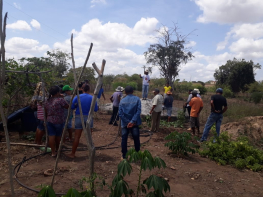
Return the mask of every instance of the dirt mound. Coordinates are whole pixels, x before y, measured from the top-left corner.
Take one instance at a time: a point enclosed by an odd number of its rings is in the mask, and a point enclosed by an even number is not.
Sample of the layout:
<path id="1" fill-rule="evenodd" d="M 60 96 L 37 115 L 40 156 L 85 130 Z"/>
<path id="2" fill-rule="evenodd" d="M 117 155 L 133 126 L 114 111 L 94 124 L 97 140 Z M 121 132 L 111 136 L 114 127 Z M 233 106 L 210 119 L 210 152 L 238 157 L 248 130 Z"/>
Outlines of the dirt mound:
<path id="1" fill-rule="evenodd" d="M 233 122 L 225 124 L 221 126 L 221 131 L 228 131 L 229 135 L 230 133 L 234 139 L 241 135 L 245 135 L 254 140 L 261 140 L 263 137 L 263 130 L 262 132 L 263 124 L 263 116 L 257 116 L 255 117 L 247 117 L 243 119 L 239 122 Z"/>

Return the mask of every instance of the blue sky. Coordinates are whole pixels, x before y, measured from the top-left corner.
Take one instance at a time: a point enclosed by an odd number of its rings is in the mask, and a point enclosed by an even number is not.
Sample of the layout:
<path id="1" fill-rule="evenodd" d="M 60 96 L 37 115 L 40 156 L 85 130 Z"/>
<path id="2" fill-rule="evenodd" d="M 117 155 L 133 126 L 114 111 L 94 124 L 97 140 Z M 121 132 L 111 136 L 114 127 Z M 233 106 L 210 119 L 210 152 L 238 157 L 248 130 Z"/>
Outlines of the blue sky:
<path id="1" fill-rule="evenodd" d="M 4 0 L 4 11 L 8 13 L 7 40 L 6 45 L 7 57 L 17 58 L 35 56 L 44 56 L 47 50 L 59 49 L 70 52 L 69 38 L 72 31 L 74 35 L 74 47 L 77 67 L 83 65 L 90 41 L 95 43 L 88 66 L 95 61 L 98 65 L 103 58 L 107 60 L 105 74 L 116 74 L 125 72 L 129 74 L 142 73 L 142 65 L 146 65 L 143 54 L 151 43 L 155 43 L 156 29 L 162 26 L 172 27 L 173 22 L 177 23 L 181 34 L 187 34 L 195 30 L 188 38 L 189 43 L 196 58 L 185 65 L 181 65 L 181 69 L 178 78 L 182 80 L 198 80 L 202 81 L 213 80 L 214 70 L 233 57 L 242 58 L 262 64 L 263 54 L 262 49 L 263 39 L 263 0 L 242 0 L 242 4 L 237 0 L 143 0 L 132 0 L 128 1 L 120 0 L 26 0 Z M 259 70 L 256 76 L 256 80 L 263 80 L 263 71 Z M 152 77 L 159 77 L 159 70 L 155 66 Z"/>

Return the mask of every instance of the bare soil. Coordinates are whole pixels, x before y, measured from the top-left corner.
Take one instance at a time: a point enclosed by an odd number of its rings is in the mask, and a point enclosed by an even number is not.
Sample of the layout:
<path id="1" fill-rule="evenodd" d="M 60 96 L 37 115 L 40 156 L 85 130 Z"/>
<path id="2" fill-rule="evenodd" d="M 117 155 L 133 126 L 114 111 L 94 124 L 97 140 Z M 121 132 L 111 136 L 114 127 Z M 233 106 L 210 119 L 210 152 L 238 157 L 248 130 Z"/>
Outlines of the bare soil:
<path id="1" fill-rule="evenodd" d="M 167 147 L 164 146 L 165 142 L 164 137 L 172 131 L 176 130 L 180 132 L 187 130 L 188 126 L 187 124 L 184 129 L 164 128 L 158 133 L 154 133 L 149 142 L 145 143 L 150 137 L 141 137 L 141 143 L 144 143 L 141 147 L 141 151 L 147 149 L 155 156 L 161 157 L 167 163 L 167 168 L 162 170 L 156 170 L 143 172 L 142 181 L 152 173 L 169 179 L 171 191 L 164 196 L 183 196 L 187 197 L 192 196 L 200 197 L 207 196 L 211 197 L 216 196 L 245 196 L 249 197 L 253 196 L 258 197 L 263 196 L 262 183 L 263 185 L 263 173 L 246 170 L 239 171 L 231 166 L 221 166 L 206 158 L 202 158 L 197 154 L 191 155 L 185 158 L 179 158 L 171 155 Z M 79 190 L 79 180 L 88 176 L 88 151 L 78 151 L 76 159 L 68 159 L 63 152 L 58 165 L 58 171 L 55 180 L 54 188 L 57 193 L 65 193 L 71 186 Z M 42 185 L 49 185 L 51 182 L 51 176 L 44 176 L 44 171 L 54 168 L 55 159 L 49 155 L 45 155 L 31 160 L 23 164 L 17 176 L 20 181 L 24 184 L 35 189 Z M 100 176 L 104 178 L 109 185 L 117 172 L 117 166 L 121 158 L 121 139 L 119 136 L 115 143 L 109 147 L 119 147 L 111 149 L 96 150 L 95 172 Z M 107 144 L 114 140 L 118 132 L 118 128 L 107 125 L 111 115 L 100 113 L 95 119 L 94 124 L 95 130 L 93 135 L 95 146 L 99 146 Z M 0 144 L 0 196 L 9 196 L 9 180 L 5 144 Z M 28 158 L 42 152 L 37 148 L 17 146 L 12 146 L 12 160 L 14 166 L 26 156 Z M 137 164 L 132 164 L 133 170 L 131 176 L 127 176 L 126 179 L 131 189 L 135 190 L 138 178 L 138 168 Z M 38 196 L 35 192 L 29 191 L 15 182 L 15 191 L 18 196 L 23 197 Z M 103 190 L 97 186 L 97 193 L 99 197 L 109 196 L 109 190 L 106 186 Z M 9 134 L 12 142 L 30 142 L 21 140 L 17 132 L 13 132 Z M 85 137 L 83 133 L 82 135 L 80 147 L 86 147 Z M 71 144 L 67 142 L 64 146 L 70 148 Z M 133 146 L 133 141 L 129 138 L 129 144 Z"/>

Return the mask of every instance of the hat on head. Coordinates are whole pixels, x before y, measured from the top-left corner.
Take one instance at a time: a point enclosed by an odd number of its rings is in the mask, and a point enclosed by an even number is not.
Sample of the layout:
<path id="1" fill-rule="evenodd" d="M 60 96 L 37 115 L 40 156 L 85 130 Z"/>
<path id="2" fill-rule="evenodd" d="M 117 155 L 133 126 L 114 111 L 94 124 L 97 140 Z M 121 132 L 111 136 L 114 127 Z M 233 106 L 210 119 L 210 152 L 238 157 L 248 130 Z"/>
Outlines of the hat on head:
<path id="1" fill-rule="evenodd" d="M 145 72 L 150 72 L 147 70 L 149 69 L 145 70 Z"/>
<path id="2" fill-rule="evenodd" d="M 170 95 L 172 95 L 172 93 L 173 92 L 169 91 L 165 94 Z"/>
<path id="3" fill-rule="evenodd" d="M 195 88 L 194 91 L 198 92 L 197 93 L 197 94 L 201 94 L 200 93 L 199 89 Z"/>
<path id="4" fill-rule="evenodd" d="M 160 92 L 159 89 L 156 88 L 156 90 L 155 88 L 153 92 L 159 93 Z"/>
<path id="5" fill-rule="evenodd" d="M 118 86 L 115 90 L 115 91 L 120 92 L 124 91 L 124 88 L 120 86 Z"/>
<path id="6" fill-rule="evenodd" d="M 192 93 L 193 95 L 197 95 L 199 93 L 195 90 L 193 90 Z"/>
<path id="7" fill-rule="evenodd" d="M 218 88 L 216 91 L 216 93 L 220 93 L 223 94 L 223 89 L 222 88 Z"/>
<path id="8" fill-rule="evenodd" d="M 68 85 L 64 85 L 66 86 L 63 86 L 62 91 L 72 91 L 74 89 L 72 88 Z"/>

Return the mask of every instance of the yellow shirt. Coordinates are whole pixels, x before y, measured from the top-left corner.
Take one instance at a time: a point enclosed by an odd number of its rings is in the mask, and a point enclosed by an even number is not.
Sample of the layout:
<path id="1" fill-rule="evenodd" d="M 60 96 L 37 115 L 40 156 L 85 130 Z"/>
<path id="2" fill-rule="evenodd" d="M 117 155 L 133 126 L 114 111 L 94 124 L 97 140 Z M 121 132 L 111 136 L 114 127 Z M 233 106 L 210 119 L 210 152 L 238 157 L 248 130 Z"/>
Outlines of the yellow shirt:
<path id="1" fill-rule="evenodd" d="M 169 87 L 165 86 L 164 88 L 165 92 L 164 91 L 165 94 L 169 91 L 171 90 L 171 86 L 167 86 Z"/>

